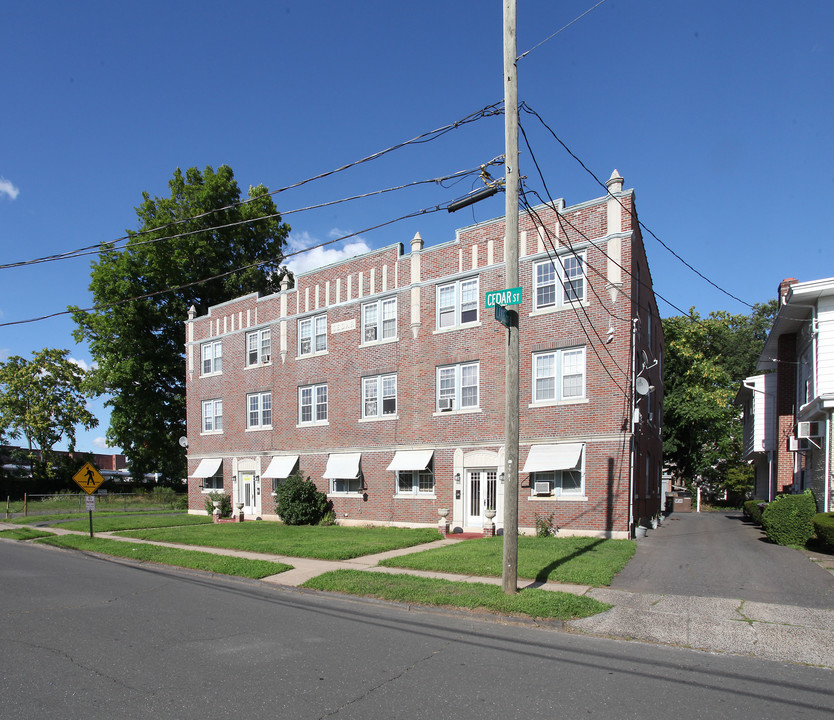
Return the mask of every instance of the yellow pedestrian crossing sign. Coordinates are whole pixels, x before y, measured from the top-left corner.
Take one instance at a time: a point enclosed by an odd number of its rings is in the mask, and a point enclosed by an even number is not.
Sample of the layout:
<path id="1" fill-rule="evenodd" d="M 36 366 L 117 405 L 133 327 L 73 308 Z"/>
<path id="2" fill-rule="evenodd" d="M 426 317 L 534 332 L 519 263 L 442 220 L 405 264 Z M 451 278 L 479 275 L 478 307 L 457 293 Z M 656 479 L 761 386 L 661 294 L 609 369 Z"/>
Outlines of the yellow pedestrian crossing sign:
<path id="1" fill-rule="evenodd" d="M 87 462 L 80 470 L 73 475 L 73 479 L 87 494 L 92 495 L 104 481 L 104 479 L 97 469 L 91 463 Z"/>

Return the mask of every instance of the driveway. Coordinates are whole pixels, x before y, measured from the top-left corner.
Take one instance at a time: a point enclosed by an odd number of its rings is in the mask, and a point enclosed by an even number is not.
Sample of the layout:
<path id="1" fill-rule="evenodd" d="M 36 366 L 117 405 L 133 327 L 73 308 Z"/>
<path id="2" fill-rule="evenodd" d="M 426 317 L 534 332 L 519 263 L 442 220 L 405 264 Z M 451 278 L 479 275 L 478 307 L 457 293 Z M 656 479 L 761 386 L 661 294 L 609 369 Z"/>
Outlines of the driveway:
<path id="1" fill-rule="evenodd" d="M 741 513 L 708 512 L 704 513 L 672 513 L 659 528 L 637 542 L 637 552 L 626 568 L 614 578 L 611 588 L 633 592 L 688 596 L 730 598 L 811 608 L 834 609 L 834 575 L 808 559 L 810 554 L 768 542 L 760 528 L 745 521 Z"/>

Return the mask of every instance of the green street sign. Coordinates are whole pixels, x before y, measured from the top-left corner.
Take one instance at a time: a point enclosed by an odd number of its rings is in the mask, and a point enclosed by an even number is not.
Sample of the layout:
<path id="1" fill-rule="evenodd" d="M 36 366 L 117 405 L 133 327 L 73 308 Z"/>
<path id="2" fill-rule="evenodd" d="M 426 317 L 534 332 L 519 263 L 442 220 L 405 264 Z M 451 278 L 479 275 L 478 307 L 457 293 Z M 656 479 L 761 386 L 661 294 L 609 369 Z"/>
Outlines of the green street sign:
<path id="1" fill-rule="evenodd" d="M 517 312 L 501 305 L 495 305 L 494 308 L 496 320 L 503 325 L 508 328 L 517 326 Z"/>
<path id="2" fill-rule="evenodd" d="M 522 286 L 508 289 L 488 292 L 485 297 L 486 309 L 500 305 L 504 306 L 511 305 L 517 305 L 522 303 Z"/>

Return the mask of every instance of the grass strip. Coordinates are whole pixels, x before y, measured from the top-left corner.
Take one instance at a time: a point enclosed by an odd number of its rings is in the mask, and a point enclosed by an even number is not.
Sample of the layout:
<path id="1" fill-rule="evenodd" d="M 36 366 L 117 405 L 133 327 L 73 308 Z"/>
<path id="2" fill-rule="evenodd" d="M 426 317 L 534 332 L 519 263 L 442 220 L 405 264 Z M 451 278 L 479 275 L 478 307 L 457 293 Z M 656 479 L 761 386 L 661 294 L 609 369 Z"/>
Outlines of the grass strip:
<path id="1" fill-rule="evenodd" d="M 86 519 L 88 523 L 88 512 L 84 510 L 75 512 L 55 513 L 25 516 L 9 519 L 4 522 L 23 525 L 39 523 L 61 521 L 59 520 Z M 143 510 L 139 509 L 133 510 L 97 510 L 94 513 L 94 517 L 107 516 L 119 517 L 127 515 L 130 516 L 138 515 L 143 516 L 162 515 L 174 513 L 178 511 L 166 510 Z M 188 513 L 178 513 L 177 514 L 185 515 Z"/>
<path id="2" fill-rule="evenodd" d="M 518 576 L 522 578 L 594 586 L 609 586 L 616 573 L 623 569 L 636 551 L 636 543 L 631 540 L 616 540 L 582 537 L 546 538 L 518 537 Z M 503 538 L 495 537 L 464 541 L 442 548 L 438 548 L 381 561 L 379 565 L 478 576 L 501 577 Z"/>
<path id="3" fill-rule="evenodd" d="M 63 535 L 42 539 L 37 542 L 63 548 L 87 551 L 148 562 L 152 562 L 228 575 L 257 579 L 277 574 L 288 570 L 292 567 L 283 563 L 224 556 L 192 550 L 185 550 L 158 546 L 142 543 L 133 543 L 103 538 L 92 538 L 82 535 Z"/>
<path id="4" fill-rule="evenodd" d="M 102 532 L 117 531 L 133 529 L 160 528 L 212 524 L 212 519 L 208 516 L 200 516 L 183 513 L 168 515 L 130 515 L 124 516 L 110 515 L 102 517 L 93 512 L 93 532 Z M 60 523 L 60 527 L 68 530 L 89 531 L 89 517 L 80 519 Z"/>
<path id="5" fill-rule="evenodd" d="M 500 586 L 477 583 L 458 582 L 400 574 L 393 574 L 345 569 L 328 572 L 306 582 L 301 586 L 307 588 L 423 605 L 486 610 L 493 613 L 534 618 L 567 620 L 590 616 L 608 610 L 611 606 L 593 599 L 562 592 L 554 592 L 538 589 L 524 589 L 514 595 L 504 594 Z"/>
<path id="6" fill-rule="evenodd" d="M 48 537 L 53 534 L 45 531 L 41 531 L 26 527 L 12 529 L 0 530 L 0 538 L 25 541 L 43 537 Z"/>
<path id="7" fill-rule="evenodd" d="M 410 529 L 386 527 L 298 526 L 289 526 L 274 522 L 253 522 L 215 524 L 166 529 L 155 529 L 121 532 L 121 536 L 207 547 L 218 547 L 289 556 L 331 560 L 343 560 L 405 547 L 410 547 L 440 539 L 439 533 L 433 529 Z"/>

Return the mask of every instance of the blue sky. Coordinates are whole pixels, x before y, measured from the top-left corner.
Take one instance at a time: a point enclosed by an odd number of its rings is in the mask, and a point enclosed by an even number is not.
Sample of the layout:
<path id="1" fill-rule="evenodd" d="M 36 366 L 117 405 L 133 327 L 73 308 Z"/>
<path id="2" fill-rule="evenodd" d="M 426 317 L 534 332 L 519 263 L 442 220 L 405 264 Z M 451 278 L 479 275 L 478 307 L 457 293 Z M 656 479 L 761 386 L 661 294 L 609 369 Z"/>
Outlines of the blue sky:
<path id="1" fill-rule="evenodd" d="M 503 99 L 501 0 L 345 3 L 327 0 L 287 2 L 33 2 L 8 4 L 0 30 L 0 264 L 30 259 L 115 239 L 138 226 L 134 209 L 144 191 L 163 196 L 175 168 L 231 165 L 242 189 L 260 183 L 277 190 L 455 121 Z M 828 0 L 681 3 L 658 0 L 609 0 L 519 61 L 519 95 L 603 181 L 616 167 L 636 194 L 639 217 L 658 237 L 719 286 L 748 303 L 767 301 L 784 276 L 807 280 L 834 275 L 834 143 L 831 69 L 834 65 L 834 5 Z M 462 196 L 479 184 L 470 177 L 451 186 L 432 184 L 318 210 L 286 214 L 294 249 L 357 232 L 350 244 L 371 248 L 409 240 L 419 230 L 427 245 L 450 240 L 455 228 L 503 214 L 503 194 L 455 214 L 436 212 L 366 233 L 363 229 Z M 281 212 L 473 168 L 503 153 L 503 117 L 497 116 L 457 128 L 436 141 L 407 147 L 369 163 L 275 196 Z M 89 257 L 0 271 L 0 324 L 90 305 Z M 740 313 L 749 309 L 703 281 L 651 238 L 645 238 L 656 291 L 679 308 Z M 551 194 L 572 204 L 602 195 L 600 187 L 531 115 L 521 117 Z M 80 363 L 91 363 L 88 349 L 74 343 L 69 316 L 0 328 L 0 360 L 47 347 L 67 348 Z M 595 4 L 596 0 L 518 0 L 518 53 L 532 48 Z M 103 425 L 78 437 L 78 450 L 100 450 L 108 418 L 100 402 L 92 404 Z M 521 173 L 541 190 L 529 153 L 522 152 Z M 333 261 L 345 250 L 341 242 L 308 262 Z M 679 312 L 660 300 L 664 317 Z"/>

